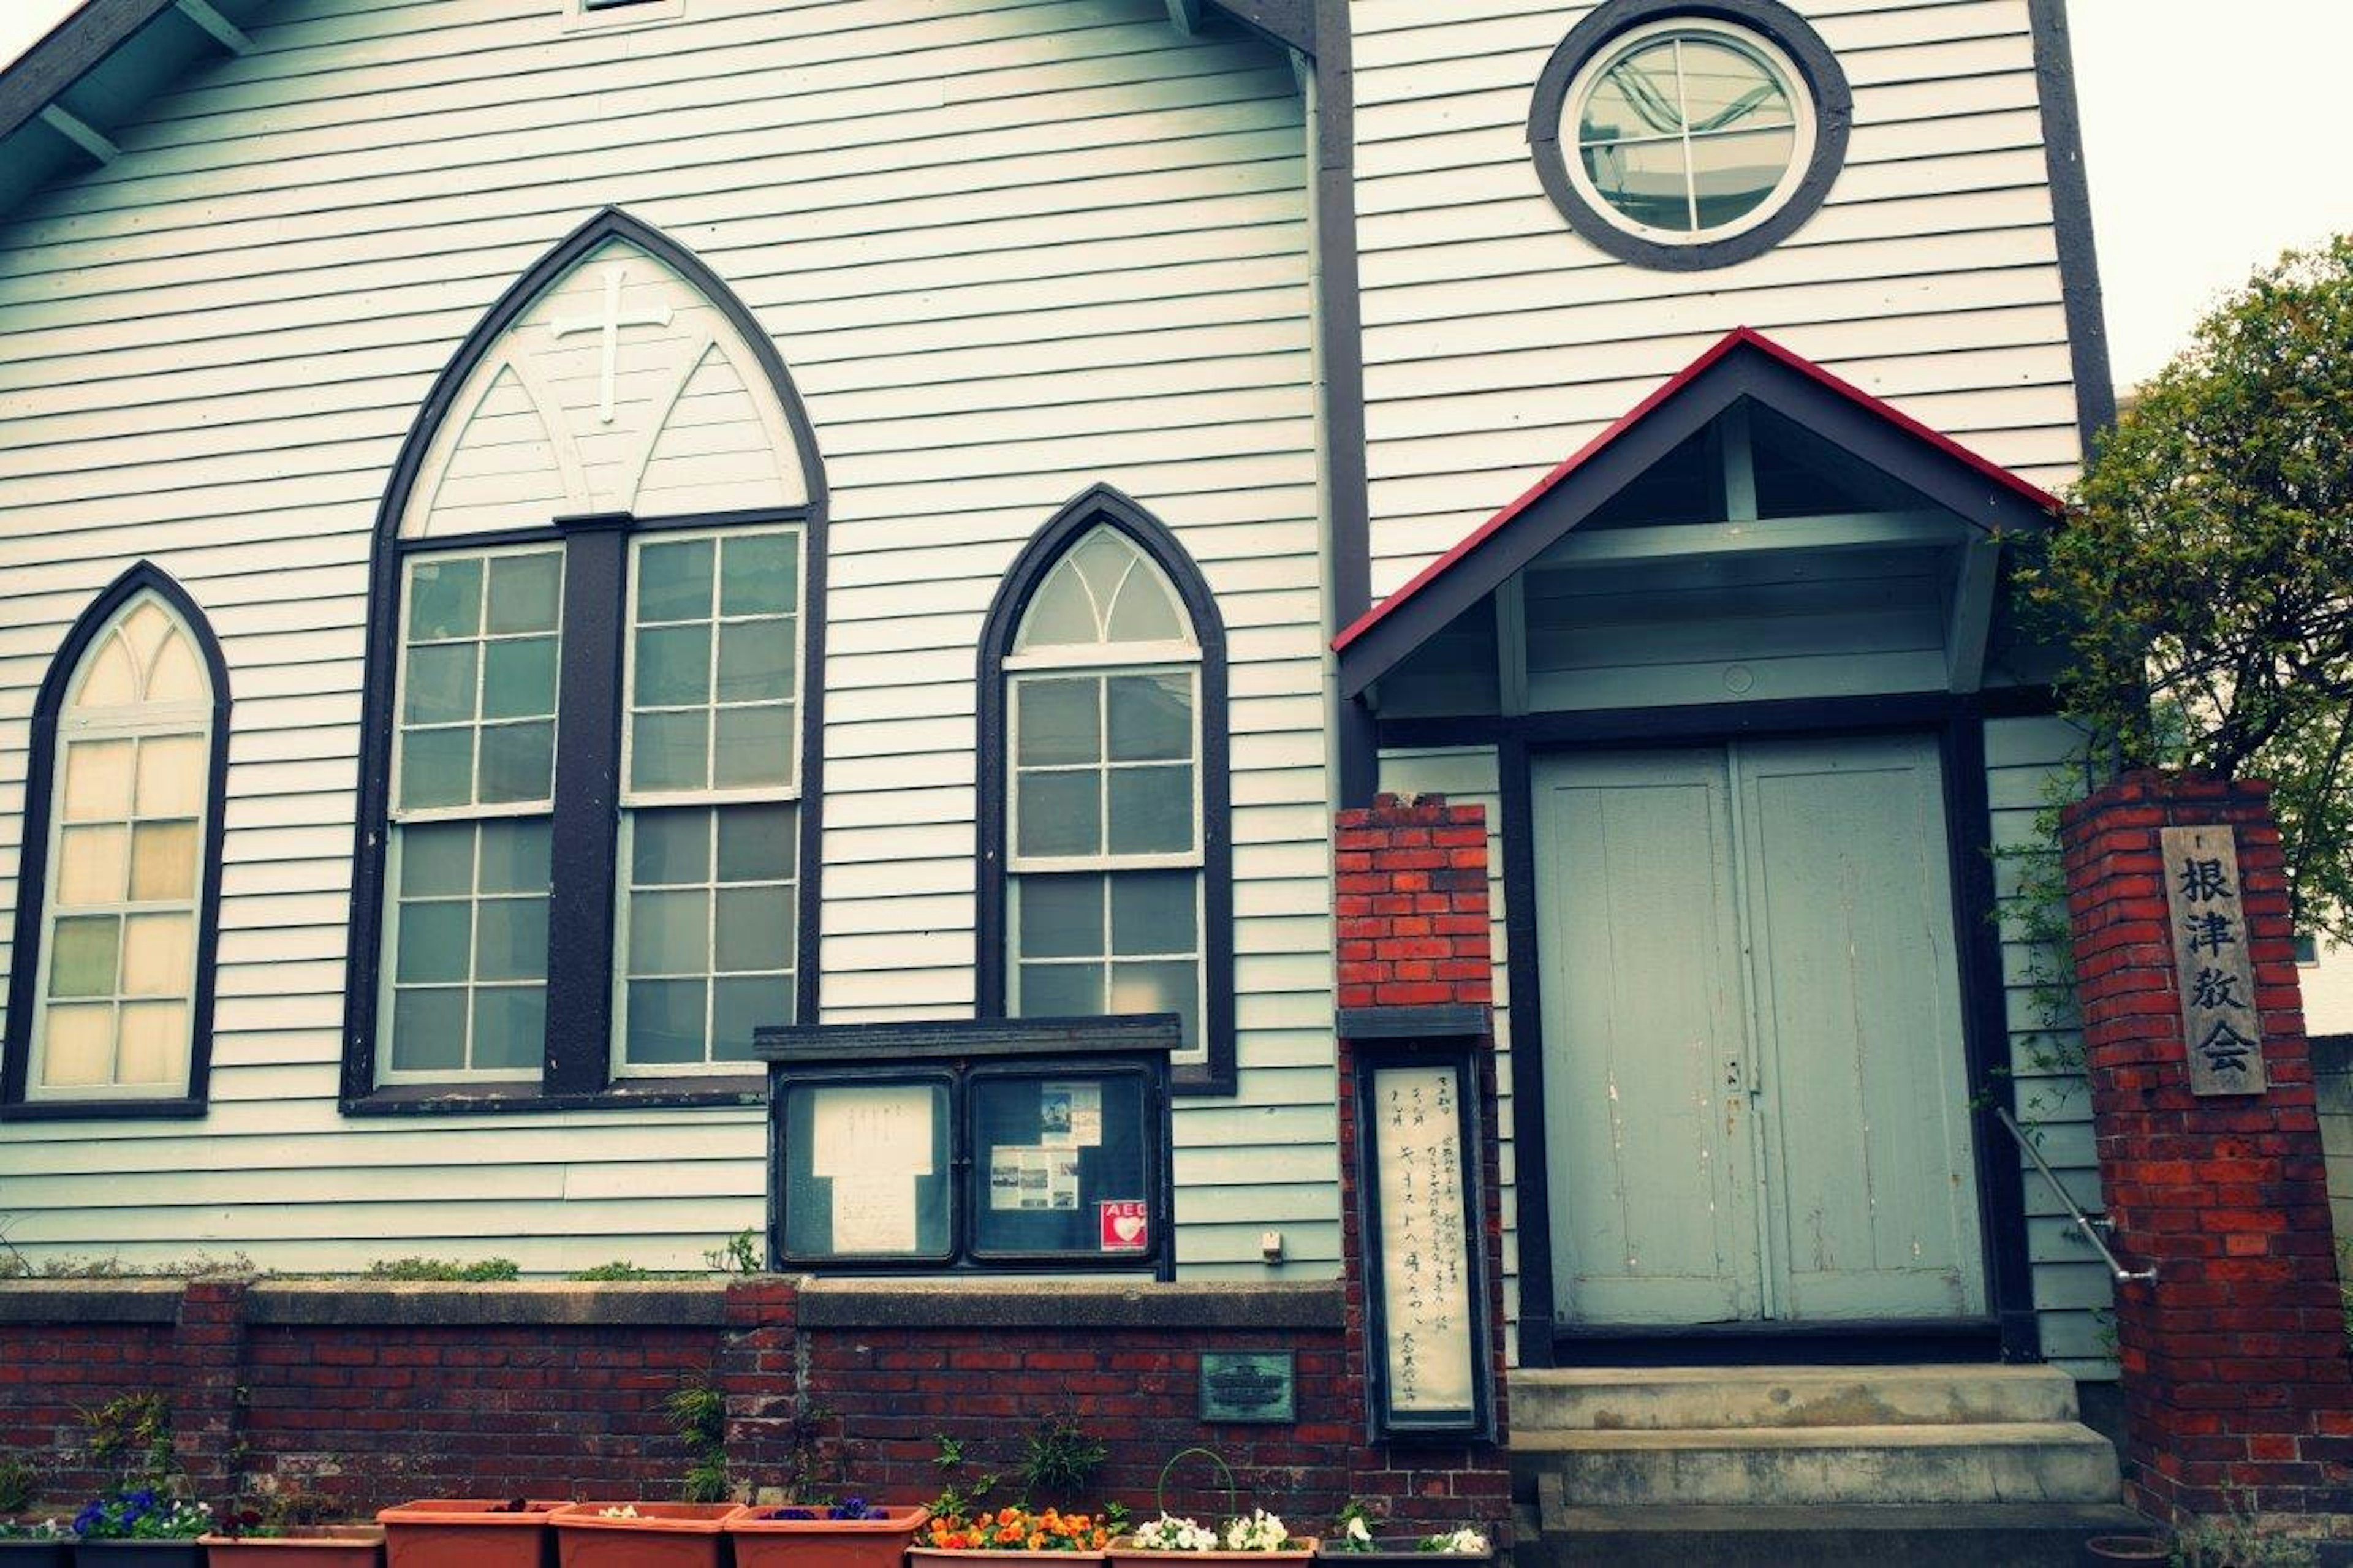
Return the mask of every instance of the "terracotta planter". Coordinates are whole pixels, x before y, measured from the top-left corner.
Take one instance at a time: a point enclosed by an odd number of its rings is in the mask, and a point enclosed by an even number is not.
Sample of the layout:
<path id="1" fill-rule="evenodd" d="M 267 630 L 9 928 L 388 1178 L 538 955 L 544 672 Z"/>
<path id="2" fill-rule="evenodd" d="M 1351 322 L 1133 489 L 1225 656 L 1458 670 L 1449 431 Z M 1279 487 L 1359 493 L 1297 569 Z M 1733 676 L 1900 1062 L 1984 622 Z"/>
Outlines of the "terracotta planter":
<path id="1" fill-rule="evenodd" d="M 1318 1542 L 1315 1538 L 1293 1538 L 1298 1544 L 1286 1550 L 1245 1552 L 1217 1550 L 1201 1552 L 1159 1551 L 1134 1546 L 1133 1537 L 1119 1537 L 1112 1542 L 1104 1553 L 1111 1568 L 1179 1568 L 1187 1563 L 1224 1564 L 1300 1563 L 1315 1557 Z"/>
<path id="2" fill-rule="evenodd" d="M 2170 1544 L 2165 1538 L 2156 1535 L 2129 1534 L 2094 1537 L 2085 1542 L 2084 1560 L 2087 1564 L 2136 1563 L 2164 1563 L 2170 1561 Z"/>
<path id="3" fill-rule="evenodd" d="M 556 1510 L 550 1518 L 557 1538 L 561 1568 L 720 1568 L 726 1524 L 744 1510 L 734 1503 L 700 1504 L 627 1500 L 579 1502 Z M 604 1517 L 602 1510 L 625 1506 L 635 1508 L 637 1518 Z"/>
<path id="4" fill-rule="evenodd" d="M 381 1510 L 376 1519 L 385 1528 L 387 1568 L 547 1568 L 554 1561 L 554 1540 L 548 1523 L 554 1510 L 566 1505 L 554 1501 L 529 1501 L 522 1512 L 491 1511 L 507 1506 L 502 1500 L 487 1499 L 421 1500 Z"/>
<path id="5" fill-rule="evenodd" d="M 735 1568 L 898 1568 L 915 1535 L 930 1519 L 929 1508 L 917 1506 L 886 1508 L 881 1520 L 780 1519 L 763 1517 L 776 1510 L 765 1507 L 744 1508 L 727 1521 L 726 1531 L 733 1546 Z"/>
<path id="6" fill-rule="evenodd" d="M 381 1525 L 303 1526 L 298 1533 L 281 1537 L 232 1537 L 209 1535 L 200 1539 L 207 1550 L 208 1568 L 369 1568 L 383 1562 L 386 1530 Z"/>
<path id="7" fill-rule="evenodd" d="M 194 1538 L 175 1540 L 109 1540 L 79 1542 L 75 1546 L 73 1561 L 77 1568 L 206 1568 L 206 1549 Z"/>

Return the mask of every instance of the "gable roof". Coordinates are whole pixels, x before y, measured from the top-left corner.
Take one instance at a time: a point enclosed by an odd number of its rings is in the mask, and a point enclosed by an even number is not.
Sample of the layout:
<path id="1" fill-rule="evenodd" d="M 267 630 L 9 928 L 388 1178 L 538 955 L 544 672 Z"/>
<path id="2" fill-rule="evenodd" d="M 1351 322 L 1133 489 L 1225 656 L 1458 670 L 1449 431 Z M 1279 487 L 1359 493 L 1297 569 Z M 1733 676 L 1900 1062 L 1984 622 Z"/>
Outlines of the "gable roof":
<path id="1" fill-rule="evenodd" d="M 1526 565 L 1615 494 L 1742 396 L 1753 398 L 1917 489 L 1968 522 L 1989 531 L 2041 529 L 2063 510 L 2056 498 L 1749 328 L 1732 331 L 1490 519 L 1335 637 L 1343 695 L 1355 698 L 1449 623 Z"/>

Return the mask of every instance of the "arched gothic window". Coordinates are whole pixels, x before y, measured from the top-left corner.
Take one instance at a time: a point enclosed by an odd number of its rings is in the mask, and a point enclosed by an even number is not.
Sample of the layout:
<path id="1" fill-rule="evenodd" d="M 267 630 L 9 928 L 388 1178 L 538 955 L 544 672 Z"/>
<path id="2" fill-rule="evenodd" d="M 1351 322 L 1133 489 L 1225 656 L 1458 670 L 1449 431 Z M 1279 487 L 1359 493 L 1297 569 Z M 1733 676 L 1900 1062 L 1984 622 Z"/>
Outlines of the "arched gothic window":
<path id="1" fill-rule="evenodd" d="M 1170 1012 L 1183 1026 L 1177 1083 L 1197 1091 L 1230 1091 L 1233 1073 L 1229 868 L 1223 637 L 1214 603 L 1173 535 L 1126 498 L 1101 487 L 1071 504 L 1034 539 L 1006 580 L 982 640 L 981 994 L 984 1014 L 1035 1017 Z"/>
<path id="2" fill-rule="evenodd" d="M 9 1007 L 5 1093 L 16 1114 L 99 1113 L 136 1101 L 142 1110 L 200 1111 L 206 1056 L 227 700 L 225 669 L 201 612 L 172 579 L 142 563 L 106 590 L 69 633 L 37 700 Z"/>

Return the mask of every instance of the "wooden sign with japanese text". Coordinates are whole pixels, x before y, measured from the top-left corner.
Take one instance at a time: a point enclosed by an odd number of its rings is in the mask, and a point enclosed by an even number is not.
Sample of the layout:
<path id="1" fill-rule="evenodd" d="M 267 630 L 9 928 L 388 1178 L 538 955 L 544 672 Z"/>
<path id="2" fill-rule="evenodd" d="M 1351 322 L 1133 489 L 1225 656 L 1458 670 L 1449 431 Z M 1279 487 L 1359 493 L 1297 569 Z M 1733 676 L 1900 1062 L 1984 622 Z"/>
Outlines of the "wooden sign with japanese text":
<path id="1" fill-rule="evenodd" d="M 1368 1285 L 1377 1429 L 1387 1435 L 1484 1431 L 1490 1405 L 1475 1121 L 1464 1100 L 1472 1080 L 1466 1058 L 1454 1055 L 1368 1063 L 1362 1076 Z"/>
<path id="2" fill-rule="evenodd" d="M 2246 921 L 2233 836 L 2228 826 L 2162 828 L 2160 837 L 2190 1082 L 2195 1096 L 2259 1094 L 2267 1089 Z"/>

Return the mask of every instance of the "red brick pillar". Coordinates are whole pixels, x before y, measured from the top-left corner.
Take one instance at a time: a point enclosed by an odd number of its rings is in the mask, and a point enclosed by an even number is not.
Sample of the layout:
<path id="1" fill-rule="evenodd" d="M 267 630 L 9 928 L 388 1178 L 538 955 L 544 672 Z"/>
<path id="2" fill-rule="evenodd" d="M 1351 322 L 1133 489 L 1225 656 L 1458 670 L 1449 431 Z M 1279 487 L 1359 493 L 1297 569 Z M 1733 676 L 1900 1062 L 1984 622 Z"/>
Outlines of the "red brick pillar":
<path id="1" fill-rule="evenodd" d="M 2126 1411 L 2127 1494 L 2141 1510 L 2170 1522 L 2234 1508 L 2266 1513 L 2353 1515 L 2353 1398 L 2311 1070 L 2295 971 L 2280 839 L 2265 784 L 2136 772 L 2067 810 L 2063 824 L 2065 876 L 2098 1157 L 2116 1249 L 2127 1268 L 2155 1267 L 2157 1282 L 2117 1287 L 2116 1329 Z M 2267 1088 L 2262 1094 L 2193 1095 L 2176 964 L 2176 933 L 2161 829 L 2217 825 L 2232 828 Z"/>
<path id="2" fill-rule="evenodd" d="M 170 1398 L 174 1451 L 193 1498 L 217 1505 L 239 1491 L 243 1486 L 241 1430 L 243 1412 L 244 1309 L 249 1278 L 191 1279 L 183 1289 L 173 1340 L 176 1375 Z"/>
<path id="3" fill-rule="evenodd" d="M 1492 996 L 1487 834 L 1482 807 L 1384 795 L 1369 808 L 1339 812 L 1335 837 L 1338 999 L 1345 1018 L 1379 1011 L 1475 1006 L 1482 1014 Z M 1363 1402 L 1373 1348 L 1367 1343 L 1365 1241 L 1356 1184 L 1362 1166 L 1357 1122 L 1356 1049 L 1345 1026 L 1337 1042 L 1339 1145 L 1345 1290 L 1345 1373 L 1358 1403 L 1357 1443 L 1349 1457 L 1349 1493 L 1382 1503 L 1391 1534 L 1425 1534 L 1472 1523 L 1491 1532 L 1499 1550 L 1510 1542 L 1509 1462 L 1501 1437 L 1507 1430 L 1496 1065 L 1492 1038 L 1482 1021 L 1476 1043 L 1487 1308 L 1497 1441 L 1370 1442 Z"/>
<path id="4" fill-rule="evenodd" d="M 786 1473 L 793 1455 L 795 1424 L 801 1412 L 802 1380 L 797 1327 L 797 1291 L 794 1278 L 762 1275 L 729 1281 L 725 1293 L 726 1327 L 714 1374 L 726 1400 L 728 1457 L 736 1479 L 771 1485 Z"/>

